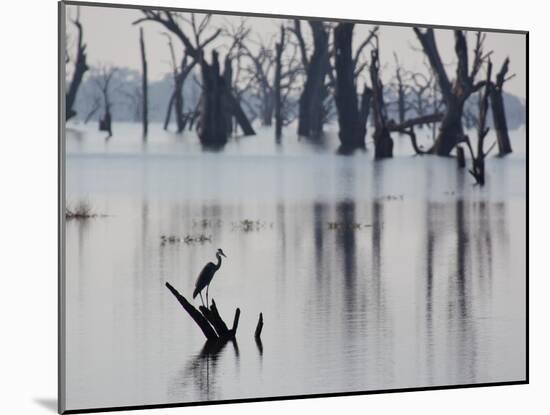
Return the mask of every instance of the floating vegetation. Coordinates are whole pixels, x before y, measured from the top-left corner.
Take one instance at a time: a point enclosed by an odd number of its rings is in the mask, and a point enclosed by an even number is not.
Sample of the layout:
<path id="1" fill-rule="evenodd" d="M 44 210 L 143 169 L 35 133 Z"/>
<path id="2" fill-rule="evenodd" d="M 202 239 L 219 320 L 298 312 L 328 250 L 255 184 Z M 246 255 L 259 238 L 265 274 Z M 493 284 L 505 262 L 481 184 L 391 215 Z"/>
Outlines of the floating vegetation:
<path id="1" fill-rule="evenodd" d="M 401 194 L 399 195 L 388 195 L 380 197 L 381 200 L 403 200 L 404 198 L 405 197 Z"/>
<path id="2" fill-rule="evenodd" d="M 160 238 L 161 240 L 161 246 L 168 244 L 175 244 L 183 242 L 183 243 L 188 244 L 200 243 L 201 244 L 208 242 L 212 242 L 212 236 L 203 234 L 191 235 L 186 235 L 182 237 L 174 235 L 166 235 L 162 234 Z"/>
<path id="3" fill-rule="evenodd" d="M 106 215 L 100 215 L 94 212 L 91 206 L 88 201 L 81 201 L 73 207 L 67 206 L 65 210 L 65 216 L 68 220 L 72 219 L 81 220 L 98 217 L 102 217 Z"/>
<path id="4" fill-rule="evenodd" d="M 223 223 L 221 219 L 210 219 L 204 218 L 202 219 L 193 219 L 192 222 L 192 227 L 195 228 L 200 228 L 204 229 L 211 228 L 219 228 L 221 227 Z"/>
<path id="5" fill-rule="evenodd" d="M 273 222 L 268 222 L 257 220 L 253 220 L 245 219 L 238 222 L 232 222 L 232 229 L 241 231 L 246 232 L 250 232 L 259 231 L 265 229 L 273 229 Z"/>
<path id="6" fill-rule="evenodd" d="M 341 222 L 328 222 L 328 229 L 333 230 L 358 230 L 372 227 L 372 224 L 353 223 Z"/>

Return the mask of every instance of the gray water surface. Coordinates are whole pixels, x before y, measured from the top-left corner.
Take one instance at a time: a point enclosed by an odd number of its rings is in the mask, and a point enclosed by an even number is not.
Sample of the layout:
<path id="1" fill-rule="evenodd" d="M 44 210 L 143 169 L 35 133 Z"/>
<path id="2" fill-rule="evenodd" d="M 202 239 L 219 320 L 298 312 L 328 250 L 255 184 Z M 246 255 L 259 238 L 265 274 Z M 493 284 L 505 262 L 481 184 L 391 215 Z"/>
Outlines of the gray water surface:
<path id="1" fill-rule="evenodd" d="M 271 130 L 260 130 L 256 137 L 233 139 L 222 152 L 203 152 L 192 132 L 179 136 L 153 125 L 147 141 L 143 141 L 138 124 L 114 124 L 114 135 L 109 141 L 92 126 L 73 125 L 67 130 L 66 185 L 68 205 L 87 200 L 101 217 L 66 222 L 67 363 L 67 409 L 168 403 L 523 380 L 525 375 L 526 220 L 524 130 L 513 131 L 514 156 L 504 159 L 490 158 L 487 164 L 488 184 L 480 189 L 465 170 L 458 170 L 453 159 L 412 156 L 408 138 L 396 136 L 396 158 L 384 161 L 372 162 L 372 151 L 348 157 L 336 155 L 337 138 L 330 130 L 321 146 L 291 136 L 276 144 Z M 169 282 L 190 299 L 196 277 L 206 262 L 215 260 L 216 248 L 222 248 L 227 255 L 209 290 L 226 321 L 231 323 L 236 306 L 242 310 L 236 343 L 229 343 L 216 355 L 201 354 L 205 338 L 164 285 Z M 194 236 L 203 234 L 212 241 L 161 244 L 161 235 Z M 255 342 L 253 334 L 260 311 L 265 320 L 261 347 Z"/>

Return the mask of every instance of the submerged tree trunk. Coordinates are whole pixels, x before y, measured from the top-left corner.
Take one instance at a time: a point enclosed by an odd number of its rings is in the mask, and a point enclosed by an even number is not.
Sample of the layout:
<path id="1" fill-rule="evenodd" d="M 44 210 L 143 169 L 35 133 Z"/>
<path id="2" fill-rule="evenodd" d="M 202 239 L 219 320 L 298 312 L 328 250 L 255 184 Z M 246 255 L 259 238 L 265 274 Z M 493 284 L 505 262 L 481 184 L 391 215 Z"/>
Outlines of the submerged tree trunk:
<path id="1" fill-rule="evenodd" d="M 455 146 L 464 139 L 464 134 L 462 122 L 462 119 L 464 103 L 461 99 L 451 98 L 446 101 L 446 110 L 440 126 L 439 132 L 431 152 L 438 155 L 448 156 Z"/>
<path id="2" fill-rule="evenodd" d="M 108 133 L 108 137 L 112 137 L 112 118 L 109 106 L 106 109 L 104 116 L 99 122 L 99 131 L 105 131 Z"/>
<path id="3" fill-rule="evenodd" d="M 232 83 L 233 73 L 231 61 L 228 55 L 225 60 L 223 76 L 225 85 L 230 94 L 232 92 Z M 230 106 L 228 102 L 226 102 L 226 109 L 225 107 L 226 115 L 226 123 L 228 137 L 232 135 L 233 129 L 233 119 L 232 112 Z"/>
<path id="4" fill-rule="evenodd" d="M 322 132 L 325 115 L 324 101 L 327 95 L 325 80 L 329 67 L 328 33 L 322 21 L 309 21 L 312 31 L 314 47 L 312 56 L 307 65 L 306 70 L 306 81 L 299 102 L 298 135 L 314 138 L 318 138 Z"/>
<path id="5" fill-rule="evenodd" d="M 255 133 L 249 121 L 239 103 L 233 95 L 220 72 L 218 52 L 212 51 L 212 64 L 207 63 L 201 58 L 202 89 L 202 93 L 200 102 L 198 132 L 201 143 L 206 146 L 213 147 L 219 147 L 225 145 L 230 134 L 229 125 L 229 115 L 233 115 L 243 131 L 244 135 L 254 135 Z"/>
<path id="6" fill-rule="evenodd" d="M 223 146 L 227 141 L 228 136 L 227 132 L 228 130 L 226 120 L 224 85 L 224 80 L 220 73 L 220 69 L 217 51 L 212 51 L 212 63 L 208 64 L 204 59 L 201 60 L 202 90 L 200 116 L 198 130 L 198 134 L 202 144 L 208 146 Z"/>
<path id="7" fill-rule="evenodd" d="M 373 136 L 375 148 L 375 159 L 388 158 L 393 157 L 393 141 L 390 135 L 386 120 L 386 111 L 383 93 L 383 86 L 379 76 L 379 62 L 378 49 L 373 49 L 371 52 L 371 60 L 369 69 L 372 86 L 373 96 L 373 101 L 372 105 L 375 129 Z"/>
<path id="8" fill-rule="evenodd" d="M 483 86 L 485 82 L 475 83 L 476 76 L 484 59 L 483 46 L 484 35 L 478 32 L 476 36 L 476 43 L 470 70 L 469 65 L 467 42 L 465 33 L 460 30 L 455 30 L 455 52 L 457 59 L 456 80 L 452 83 L 450 82 L 442 60 L 439 54 L 432 27 L 423 31 L 415 26 L 413 29 L 420 42 L 432 69 L 436 75 L 445 106 L 445 112 L 436 141 L 430 152 L 447 157 L 457 144 L 464 140 L 464 133 L 462 123 L 462 119 L 465 102 L 471 94 L 477 91 Z"/>
<path id="9" fill-rule="evenodd" d="M 220 315 L 215 302 L 212 299 L 212 305 L 208 307 L 200 306 L 198 310 L 168 282 L 165 284 L 168 289 L 176 298 L 180 304 L 201 330 L 208 342 L 224 342 L 235 338 L 238 326 L 240 314 L 240 309 L 236 308 L 232 329 L 229 328 Z"/>
<path id="10" fill-rule="evenodd" d="M 281 83 L 282 77 L 282 56 L 285 38 L 285 31 L 284 26 L 281 26 L 280 40 L 275 46 L 275 50 L 276 54 L 275 58 L 274 91 L 274 106 L 275 128 L 275 137 L 278 141 L 282 135 L 282 130 L 283 124 Z"/>
<path id="11" fill-rule="evenodd" d="M 167 130 L 170 121 L 172 110 L 174 104 L 175 98 L 175 90 L 171 95 L 168 104 L 164 122 L 163 129 Z"/>
<path id="12" fill-rule="evenodd" d="M 142 94 L 143 98 L 142 105 L 142 114 L 143 134 L 146 136 L 148 132 L 148 79 L 147 64 L 145 48 L 143 33 L 143 28 L 140 28 L 140 45 L 142 65 Z"/>
<path id="13" fill-rule="evenodd" d="M 188 67 L 187 62 L 187 55 L 184 55 L 182 59 L 180 71 L 175 70 L 174 77 L 174 113 L 176 121 L 177 128 L 177 132 L 180 133 L 185 129 L 184 104 L 183 95 L 183 90 L 184 82 L 193 64 Z"/>
<path id="14" fill-rule="evenodd" d="M 365 147 L 366 119 L 368 116 L 368 106 L 370 102 L 370 96 L 365 88 L 361 102 L 362 100 L 362 108 L 360 112 L 355 82 L 354 69 L 352 53 L 352 40 L 354 24 L 350 23 L 339 23 L 334 30 L 334 46 L 336 75 L 335 96 L 335 101 L 338 113 L 339 131 L 339 137 L 341 144 L 341 151 L 346 152 Z"/>
<path id="15" fill-rule="evenodd" d="M 66 120 L 68 120 L 76 115 L 74 108 L 77 93 L 82 81 L 84 74 L 89 68 L 86 62 L 86 46 L 83 42 L 83 29 L 77 13 L 77 19 L 73 22 L 77 28 L 78 32 L 77 52 L 75 66 L 71 82 L 66 95 L 65 108 L 66 106 Z"/>
<path id="16" fill-rule="evenodd" d="M 477 133 L 478 137 L 477 144 L 477 154 L 474 153 L 470 142 L 468 138 L 467 143 L 470 149 L 472 158 L 472 167 L 469 171 L 479 185 L 483 186 L 485 183 L 485 159 L 491 148 L 486 152 L 484 152 L 484 140 L 489 130 L 486 126 L 486 121 L 489 105 L 489 99 L 491 88 L 492 90 L 490 79 L 491 79 L 492 65 L 490 59 L 487 66 L 487 71 L 485 87 L 480 97 L 478 123 Z"/>
<path id="17" fill-rule="evenodd" d="M 503 86 L 508 68 L 510 59 L 506 58 L 496 78 L 496 82 L 491 85 L 490 93 L 491 101 L 491 107 L 493 118 L 493 123 L 497 139 L 498 147 L 500 156 L 504 156 L 512 152 L 512 149 L 509 136 L 503 98 Z"/>

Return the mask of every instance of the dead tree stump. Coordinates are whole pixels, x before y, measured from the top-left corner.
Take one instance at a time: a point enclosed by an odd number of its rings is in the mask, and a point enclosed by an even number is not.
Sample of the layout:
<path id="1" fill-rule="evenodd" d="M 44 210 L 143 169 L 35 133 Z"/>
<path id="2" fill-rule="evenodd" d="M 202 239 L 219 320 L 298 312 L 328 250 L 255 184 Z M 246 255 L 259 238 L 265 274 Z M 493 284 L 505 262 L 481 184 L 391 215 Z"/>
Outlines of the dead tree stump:
<path id="1" fill-rule="evenodd" d="M 240 308 L 236 309 L 232 326 L 230 329 L 221 316 L 213 299 L 210 307 L 200 306 L 198 310 L 168 282 L 164 283 L 168 289 L 176 298 L 183 308 L 201 330 L 206 339 L 208 344 L 215 344 L 224 343 L 230 340 L 234 340 L 236 335 L 240 317 Z M 260 318 L 255 333 L 255 338 L 259 341 L 263 325 L 263 316 L 260 312 Z"/>

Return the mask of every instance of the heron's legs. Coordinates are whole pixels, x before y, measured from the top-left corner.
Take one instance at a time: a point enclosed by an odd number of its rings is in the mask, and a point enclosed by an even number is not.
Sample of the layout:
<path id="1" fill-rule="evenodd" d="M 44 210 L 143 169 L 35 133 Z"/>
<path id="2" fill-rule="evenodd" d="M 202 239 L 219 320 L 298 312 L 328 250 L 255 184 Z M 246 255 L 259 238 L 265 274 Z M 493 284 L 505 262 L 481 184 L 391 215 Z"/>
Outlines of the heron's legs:
<path id="1" fill-rule="evenodd" d="M 207 309 L 209 307 L 209 303 L 208 296 L 209 285 L 207 285 L 206 294 Z"/>
<path id="2" fill-rule="evenodd" d="M 204 300 L 203 302 L 202 292 L 199 292 L 199 293 L 201 300 L 202 305 L 204 306 Z"/>

